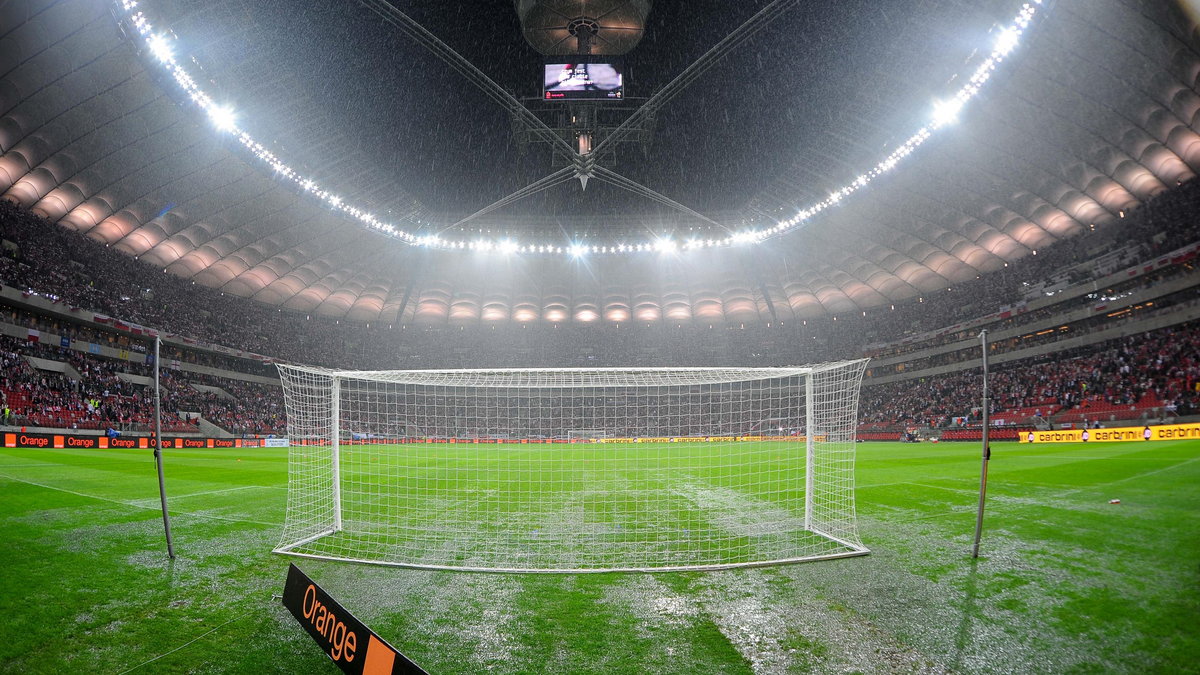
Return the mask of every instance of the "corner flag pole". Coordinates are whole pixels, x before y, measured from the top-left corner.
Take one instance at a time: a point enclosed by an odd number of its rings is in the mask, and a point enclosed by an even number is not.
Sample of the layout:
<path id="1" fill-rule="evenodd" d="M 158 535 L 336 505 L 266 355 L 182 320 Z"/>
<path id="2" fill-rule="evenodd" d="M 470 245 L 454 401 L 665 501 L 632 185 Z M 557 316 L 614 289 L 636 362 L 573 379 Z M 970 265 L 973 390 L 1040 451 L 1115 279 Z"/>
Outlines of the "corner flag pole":
<path id="1" fill-rule="evenodd" d="M 989 432 L 989 416 L 990 402 L 988 384 L 988 354 L 987 329 L 982 329 L 979 335 L 981 340 L 983 373 L 982 402 L 983 402 L 982 417 L 982 460 L 979 499 L 973 547 L 972 558 L 978 558 L 983 521 L 987 483 L 988 465 L 990 457 Z"/>
<path id="2" fill-rule="evenodd" d="M 175 558 L 165 487 L 162 458 L 161 413 L 160 370 L 160 350 L 161 338 L 156 335 L 154 346 L 154 383 L 155 405 L 154 456 L 156 462 L 161 504 L 168 554 L 171 559 Z"/>

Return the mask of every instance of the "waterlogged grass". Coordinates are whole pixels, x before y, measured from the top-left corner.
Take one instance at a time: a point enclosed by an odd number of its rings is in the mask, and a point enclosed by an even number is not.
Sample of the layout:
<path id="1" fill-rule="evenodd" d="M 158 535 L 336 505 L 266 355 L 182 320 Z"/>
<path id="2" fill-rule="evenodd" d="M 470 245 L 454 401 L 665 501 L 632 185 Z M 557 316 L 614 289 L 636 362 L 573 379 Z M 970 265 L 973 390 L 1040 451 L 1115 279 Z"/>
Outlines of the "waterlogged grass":
<path id="1" fill-rule="evenodd" d="M 970 559 L 980 463 L 978 448 L 967 445 L 862 444 L 857 465 L 860 529 L 869 557 L 718 573 L 519 575 L 432 572 L 304 560 L 298 564 L 345 605 L 410 657 L 434 673 L 521 672 L 566 673 L 1045 672 L 1200 673 L 1200 442 L 994 446 L 981 558 Z M 0 672 L 338 672 L 277 601 L 290 559 L 268 552 L 278 539 L 286 500 L 285 450 L 170 450 L 167 471 L 178 558 L 166 560 L 152 456 L 146 451 L 0 450 Z"/>

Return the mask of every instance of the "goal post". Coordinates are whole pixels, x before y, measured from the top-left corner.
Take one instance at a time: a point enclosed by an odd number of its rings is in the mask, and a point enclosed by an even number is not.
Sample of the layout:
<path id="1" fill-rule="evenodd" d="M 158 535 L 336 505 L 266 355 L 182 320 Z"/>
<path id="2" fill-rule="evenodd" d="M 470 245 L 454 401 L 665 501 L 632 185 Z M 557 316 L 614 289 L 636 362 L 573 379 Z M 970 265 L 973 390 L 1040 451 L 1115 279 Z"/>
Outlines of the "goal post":
<path id="1" fill-rule="evenodd" d="M 280 364 L 290 437 L 287 513 L 277 552 L 310 557 L 437 569 L 576 572 L 720 569 L 866 554 L 855 524 L 854 486 L 855 422 L 865 359 L 809 366 L 780 368 L 519 369 L 498 370 L 350 371 Z"/>
<path id="2" fill-rule="evenodd" d="M 594 442 L 598 440 L 606 439 L 612 436 L 605 430 L 596 429 L 584 430 L 576 430 L 572 429 L 567 431 L 565 439 L 572 442 Z"/>

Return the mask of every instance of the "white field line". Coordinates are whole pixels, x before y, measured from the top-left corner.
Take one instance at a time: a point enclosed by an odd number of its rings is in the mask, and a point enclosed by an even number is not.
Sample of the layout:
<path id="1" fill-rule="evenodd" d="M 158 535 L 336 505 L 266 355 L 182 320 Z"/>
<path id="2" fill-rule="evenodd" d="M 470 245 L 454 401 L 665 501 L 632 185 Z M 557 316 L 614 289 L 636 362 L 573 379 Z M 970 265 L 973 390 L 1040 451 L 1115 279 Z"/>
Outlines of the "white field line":
<path id="1" fill-rule="evenodd" d="M 891 486 L 907 484 L 907 482 L 900 481 L 902 482 L 875 483 L 877 484 L 864 484 L 856 485 L 854 489 L 861 489 L 883 487 L 889 487 Z"/>
<path id="2" fill-rule="evenodd" d="M 89 494 L 6 475 L 0 473 L 0 478 L 83 497 L 103 501 L 128 507 L 146 510 L 160 510 L 157 500 L 153 505 L 144 505 L 134 501 L 119 500 L 101 496 Z M 187 515 L 207 519 L 255 524 L 276 527 L 280 525 L 279 523 L 236 518 L 182 511 L 174 511 L 178 515 Z M 172 499 L 168 495 L 168 500 Z"/>
<path id="3" fill-rule="evenodd" d="M 974 494 L 978 494 L 978 489 L 972 490 L 968 489 L 947 487 L 921 483 L 911 482 L 907 482 L 906 484 L 925 488 L 948 491 Z"/>
<path id="4" fill-rule="evenodd" d="M 1136 462 L 1156 462 L 1171 461 L 1171 458 L 1143 458 L 1129 457 L 1123 454 L 1104 456 L 1099 457 L 1091 456 L 1063 455 L 1001 455 L 1000 457 L 1005 461 L 1025 459 L 1057 459 L 1080 460 L 1118 460 Z M 996 461 L 997 455 L 993 455 L 992 461 Z"/>
<path id="5" fill-rule="evenodd" d="M 1103 488 L 1136 480 L 1157 474 L 1173 470 L 1180 467 L 1200 461 L 1200 457 L 1194 457 L 1165 467 L 1125 477 L 1114 481 L 1086 486 L 1070 491 L 1062 494 L 1066 495 L 1073 494 L 1087 490 Z"/>
<path id="6" fill-rule="evenodd" d="M 1200 457 L 1195 457 L 1164 467 L 1125 477 L 1114 481 L 1085 486 L 1060 493 L 1063 497 L 1072 495 L 1089 490 L 1096 490 L 1136 480 L 1175 469 L 1196 462 L 1200 462 Z M 972 490 L 931 485 L 906 481 L 902 482 L 876 484 L 859 486 L 864 488 L 903 485 L 911 485 L 925 488 L 973 494 L 977 494 L 978 490 Z M 957 515 L 957 511 L 916 517 L 896 522 L 908 522 L 915 520 L 943 517 L 949 515 Z M 1044 485 L 1042 487 L 1062 487 Z"/>
<path id="7" fill-rule="evenodd" d="M 288 488 L 276 486 L 238 486 L 238 487 L 210 490 L 178 495 L 174 494 L 168 494 L 168 499 L 171 500 L 181 499 L 199 496 L 225 493 L 250 489 L 282 489 L 286 490 Z M 158 498 L 142 498 L 144 499 L 132 500 L 129 503 L 138 503 L 149 502 L 158 503 Z"/>
<path id="8" fill-rule="evenodd" d="M 854 489 L 865 488 L 890 487 L 900 485 L 916 485 L 924 487 L 934 487 L 938 489 L 954 490 L 957 488 L 946 488 L 935 486 L 929 486 L 918 483 L 914 483 L 909 481 L 899 481 L 895 482 L 856 485 Z M 969 479 L 946 479 L 949 480 L 953 480 L 964 481 Z"/>
<path id="9" fill-rule="evenodd" d="M 0 464 L 0 468 L 6 469 L 11 468 L 20 468 L 43 467 L 58 467 L 63 465 L 52 463 L 26 463 L 22 464 Z"/>
<path id="10" fill-rule="evenodd" d="M 1099 460 L 1117 460 L 1139 462 L 1159 462 L 1174 461 L 1169 458 L 1132 458 L 1121 455 L 1108 456 L 1102 457 L 1065 455 L 993 455 L 992 461 L 1002 463 L 1014 460 L 1051 458 L 1056 459 Z M 856 489 L 861 488 L 865 489 L 883 487 L 890 487 L 900 485 L 922 485 L 908 481 L 891 482 L 856 485 Z M 1164 469 L 1159 469 L 1149 472 L 1154 473 L 1180 465 L 1176 464 Z M 1120 480 L 1130 480 L 1138 476 L 1134 476 Z M 942 487 L 938 489 L 954 489 Z M 957 480 L 968 480 L 966 479 L 953 479 Z M 1185 460 L 1185 462 L 1196 460 Z M 1149 474 L 1139 474 L 1139 476 Z"/>

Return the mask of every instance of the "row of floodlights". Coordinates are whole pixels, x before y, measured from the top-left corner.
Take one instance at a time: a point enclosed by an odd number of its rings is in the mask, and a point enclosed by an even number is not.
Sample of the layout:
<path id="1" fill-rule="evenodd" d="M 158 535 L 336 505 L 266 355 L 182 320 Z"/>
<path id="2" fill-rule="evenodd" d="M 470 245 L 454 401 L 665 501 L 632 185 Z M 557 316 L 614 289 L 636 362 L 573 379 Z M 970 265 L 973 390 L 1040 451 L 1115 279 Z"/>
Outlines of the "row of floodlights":
<path id="1" fill-rule="evenodd" d="M 954 122 L 966 103 L 977 95 L 1000 63 L 1015 49 L 1043 0 L 1033 0 L 1023 5 L 1016 18 L 996 35 L 991 52 L 962 87 L 951 97 L 936 102 L 929 121 L 872 168 L 824 199 L 767 228 L 743 230 L 722 238 L 691 239 L 680 241 L 665 237 L 640 242 L 599 244 L 577 243 L 566 246 L 542 243 L 525 243 L 511 239 L 482 239 L 468 240 L 412 233 L 383 221 L 370 212 L 348 203 L 339 196 L 324 189 L 312 179 L 301 175 L 239 127 L 236 113 L 230 106 L 218 104 L 199 85 L 176 58 L 170 33 L 154 29 L 135 0 L 121 0 L 123 9 L 155 58 L 163 65 L 193 102 L 204 111 L 217 129 L 231 134 L 258 159 L 270 167 L 278 177 L 291 182 L 332 208 L 356 219 L 366 226 L 416 246 L 449 250 L 493 251 L 511 254 L 564 254 L 576 257 L 593 254 L 663 253 L 755 243 L 796 228 L 865 187 L 876 178 L 891 171 L 940 129 Z"/>

